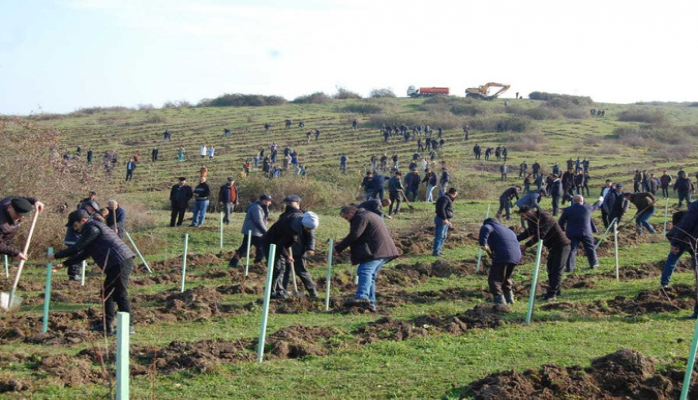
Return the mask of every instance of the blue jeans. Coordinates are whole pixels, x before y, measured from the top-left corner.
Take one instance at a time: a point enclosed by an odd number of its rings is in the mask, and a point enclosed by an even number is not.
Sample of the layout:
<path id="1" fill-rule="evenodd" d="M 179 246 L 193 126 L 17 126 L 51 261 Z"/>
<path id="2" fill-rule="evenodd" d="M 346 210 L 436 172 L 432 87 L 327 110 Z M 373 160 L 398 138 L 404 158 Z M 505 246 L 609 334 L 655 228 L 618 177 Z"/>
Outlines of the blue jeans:
<path id="1" fill-rule="evenodd" d="M 202 226 L 204 222 L 206 214 L 207 209 L 209 204 L 209 200 L 199 200 L 195 201 L 192 224 L 189 226 Z"/>
<path id="2" fill-rule="evenodd" d="M 427 187 L 427 191 L 426 200 L 428 202 L 432 202 L 434 201 L 433 196 L 433 191 L 435 187 L 435 185 L 430 185 L 430 183 Z"/>
<path id="3" fill-rule="evenodd" d="M 359 264 L 357 268 L 357 275 L 359 279 L 355 299 L 370 300 L 371 305 L 375 307 L 376 282 L 376 278 L 383 265 L 390 259 L 386 258 L 379 258 Z"/>
<path id="4" fill-rule="evenodd" d="M 678 261 L 685 251 L 684 247 L 680 247 L 680 250 L 678 254 L 674 254 L 670 251 L 667 257 L 661 276 L 661 285 L 664 286 L 668 285 L 672 275 L 674 271 Z M 692 257 L 693 262 L 695 263 L 695 257 Z"/>
<path id="5" fill-rule="evenodd" d="M 643 226 L 647 228 L 650 233 L 656 233 L 656 230 L 648 223 L 648 219 L 653 215 L 655 211 L 655 207 L 653 206 L 648 209 L 642 212 L 636 217 L 636 225 L 639 233 L 641 234 Z"/>
<path id="6" fill-rule="evenodd" d="M 435 235 L 433 247 L 433 251 L 432 255 L 436 255 L 440 254 L 447 236 L 448 230 L 448 226 L 442 218 L 437 216 L 434 218 L 435 226 Z"/>

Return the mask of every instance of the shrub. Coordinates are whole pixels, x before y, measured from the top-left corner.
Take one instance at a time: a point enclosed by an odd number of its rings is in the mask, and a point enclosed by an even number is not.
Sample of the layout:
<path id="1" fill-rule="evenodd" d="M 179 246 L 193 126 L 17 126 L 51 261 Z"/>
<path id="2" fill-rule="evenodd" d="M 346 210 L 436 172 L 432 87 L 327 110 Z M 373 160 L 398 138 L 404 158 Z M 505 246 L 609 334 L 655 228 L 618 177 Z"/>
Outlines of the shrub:
<path id="1" fill-rule="evenodd" d="M 529 99 L 536 100 L 540 100 L 548 102 L 550 106 L 564 108 L 572 106 L 589 106 L 593 105 L 593 101 L 590 97 L 584 96 L 576 96 L 543 92 L 536 91 L 529 94 Z"/>
<path id="2" fill-rule="evenodd" d="M 620 113 L 618 117 L 618 121 L 635 122 L 640 122 L 652 124 L 664 124 L 668 122 L 668 119 L 664 112 L 658 109 L 650 110 L 633 108 L 633 109 L 626 110 Z"/>
<path id="3" fill-rule="evenodd" d="M 178 101 L 167 101 L 163 104 L 162 108 L 167 109 L 172 109 L 191 108 L 192 104 L 188 101 L 184 100 L 180 100 Z"/>
<path id="4" fill-rule="evenodd" d="M 39 217 L 32 244 L 32 251 L 35 255 L 44 253 L 47 247 L 61 248 L 66 229 L 65 225 L 67 214 L 74 209 L 79 200 L 85 197 L 89 190 L 97 190 L 101 204 L 110 198 L 115 198 L 115 189 L 110 177 L 98 166 L 90 167 L 81 159 L 64 161 L 61 156 L 60 134 L 52 129 L 40 129 L 25 120 L 14 119 L 0 125 L 0 139 L 4 145 L 0 147 L 0 184 L 5 196 L 12 195 L 36 197 L 47 205 L 44 213 Z M 129 218 L 127 228 L 153 223 L 152 219 L 137 202 L 129 202 Z M 20 248 L 29 229 L 22 228 L 20 237 L 16 238 L 14 244 Z"/>
<path id="5" fill-rule="evenodd" d="M 337 110 L 343 112 L 351 113 L 368 114 L 377 114 L 383 112 L 383 108 L 380 106 L 375 104 L 360 103 L 350 104 L 342 107 Z"/>
<path id="6" fill-rule="evenodd" d="M 562 115 L 567 118 L 572 119 L 585 119 L 590 117 L 590 115 L 589 111 L 585 108 L 580 107 L 577 107 L 573 108 L 567 108 L 562 110 Z"/>
<path id="7" fill-rule="evenodd" d="M 268 106 L 281 105 L 287 103 L 286 99 L 280 96 L 269 96 L 233 93 L 235 94 L 224 94 L 213 99 L 203 99 L 196 105 L 202 107 L 208 106 L 215 107 L 225 107 L 230 106 L 234 107 L 251 106 Z"/>
<path id="8" fill-rule="evenodd" d="M 326 94 L 322 92 L 316 92 L 311 94 L 307 95 L 300 96 L 294 99 L 291 103 L 300 104 L 325 104 L 333 100 Z"/>
<path id="9" fill-rule="evenodd" d="M 352 192 L 346 190 L 346 186 L 340 187 L 334 179 L 322 180 L 301 177 L 291 173 L 281 179 L 269 179 L 258 174 L 239 179 L 240 197 L 243 203 L 250 202 L 257 199 L 262 194 L 267 194 L 276 199 L 282 199 L 289 195 L 301 195 L 303 202 L 303 207 L 307 209 L 317 209 L 347 204 L 354 200 Z M 281 202 L 274 202 L 281 207 Z M 323 172 L 320 176 L 327 176 Z M 312 168 L 309 173 L 313 173 Z"/>
<path id="10" fill-rule="evenodd" d="M 80 108 L 73 113 L 81 114 L 85 114 L 90 115 L 99 113 L 116 112 L 126 111 L 130 109 L 122 106 L 115 106 L 111 107 L 94 107 Z"/>
<path id="11" fill-rule="evenodd" d="M 167 122 L 167 119 L 163 116 L 159 114 L 153 113 L 149 113 L 143 121 L 143 123 L 150 124 L 163 124 Z"/>
<path id="12" fill-rule="evenodd" d="M 698 102 L 692 102 L 687 105 L 689 107 L 698 107 Z"/>
<path id="13" fill-rule="evenodd" d="M 665 160 L 680 160 L 687 159 L 691 156 L 692 150 L 690 146 L 681 145 L 677 145 L 665 146 L 661 145 L 656 147 L 652 149 L 651 153 L 653 157 L 659 158 Z"/>
<path id="14" fill-rule="evenodd" d="M 481 104 L 473 103 L 471 104 L 458 104 L 451 106 L 450 111 L 452 113 L 458 115 L 474 116 L 482 114 L 488 114 L 488 109 Z"/>
<path id="15" fill-rule="evenodd" d="M 377 89 L 372 89 L 369 96 L 372 98 L 385 98 L 387 97 L 392 98 L 397 97 L 392 89 L 393 88 L 381 88 Z"/>
<path id="16" fill-rule="evenodd" d="M 144 110 L 149 111 L 154 109 L 154 106 L 151 104 L 138 104 L 137 107 L 138 110 Z"/>
<path id="17" fill-rule="evenodd" d="M 352 91 L 350 91 L 344 88 L 338 87 L 337 89 L 337 93 L 335 93 L 332 97 L 335 99 L 342 99 L 340 100 L 349 99 L 359 99 L 363 98 L 357 93 Z"/>
<path id="18" fill-rule="evenodd" d="M 511 115 L 507 116 L 490 116 L 476 117 L 469 120 L 470 126 L 475 129 L 491 131 L 497 131 L 500 127 L 502 131 L 524 132 L 532 130 L 535 126 L 534 121 L 527 117 L 516 115 Z"/>
<path id="19" fill-rule="evenodd" d="M 553 108 L 549 107 L 545 105 L 541 105 L 541 106 L 523 111 L 523 115 L 525 115 L 535 120 L 551 120 L 560 119 L 561 115 L 559 111 Z"/>
<path id="20" fill-rule="evenodd" d="M 639 143 L 638 139 L 630 139 L 628 138 L 636 137 L 644 139 L 649 139 L 664 143 L 678 144 L 686 141 L 686 137 L 679 132 L 683 129 L 670 126 L 663 126 L 659 127 L 655 126 L 627 126 L 614 129 L 613 134 L 617 136 L 621 141 L 630 141 L 634 143 Z"/>

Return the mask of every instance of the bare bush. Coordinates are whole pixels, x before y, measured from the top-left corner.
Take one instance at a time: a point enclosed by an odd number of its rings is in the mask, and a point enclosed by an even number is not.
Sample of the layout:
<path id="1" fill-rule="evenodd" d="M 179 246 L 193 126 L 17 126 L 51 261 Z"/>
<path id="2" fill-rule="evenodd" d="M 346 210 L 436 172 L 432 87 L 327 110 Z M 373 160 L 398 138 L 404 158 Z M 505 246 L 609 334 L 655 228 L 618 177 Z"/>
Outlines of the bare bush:
<path id="1" fill-rule="evenodd" d="M 578 107 L 574 108 L 566 108 L 562 110 L 562 115 L 567 118 L 572 119 L 585 119 L 590 117 L 590 114 L 586 108 Z"/>
<path id="2" fill-rule="evenodd" d="M 291 103 L 300 104 L 322 104 L 327 103 L 332 101 L 332 98 L 326 94 L 322 92 L 317 92 L 307 95 L 300 96 L 294 99 Z"/>
<path id="3" fill-rule="evenodd" d="M 130 110 L 129 108 L 121 106 L 114 106 L 110 107 L 92 107 L 80 108 L 73 113 L 90 115 L 100 113 L 117 112 L 121 112 Z"/>
<path id="4" fill-rule="evenodd" d="M 535 120 L 555 120 L 561 118 L 561 113 L 557 110 L 553 108 L 543 105 L 539 106 L 539 107 L 523 111 L 523 115 L 525 115 Z"/>
<path id="5" fill-rule="evenodd" d="M 535 91 L 529 94 L 529 99 L 546 101 L 550 106 L 564 108 L 580 106 L 589 106 L 593 105 L 593 101 L 590 97 L 584 96 L 576 96 Z"/>
<path id="6" fill-rule="evenodd" d="M 154 109 L 154 108 L 153 104 L 138 104 L 137 107 L 137 109 L 143 111 L 141 110 L 149 111 Z"/>
<path id="7" fill-rule="evenodd" d="M 289 195 L 301 195 L 304 208 L 315 209 L 347 204 L 354 200 L 354 194 L 347 190 L 345 185 L 339 185 L 337 180 L 333 179 L 322 180 L 309 179 L 291 174 L 283 179 L 270 179 L 257 175 L 248 176 L 239 180 L 240 190 L 240 197 L 243 202 L 250 202 L 255 200 L 262 194 L 267 194 L 276 199 L 282 199 Z M 327 176 L 324 170 L 322 176 Z"/>
<path id="8" fill-rule="evenodd" d="M 348 99 L 360 99 L 363 97 L 362 96 L 355 92 L 346 89 L 341 87 L 337 87 L 337 93 L 335 93 L 332 97 L 335 99 L 343 100 Z"/>
<path id="9" fill-rule="evenodd" d="M 677 144 L 685 142 L 688 139 L 680 132 L 684 129 L 667 125 L 661 126 L 656 126 L 650 125 L 648 126 L 627 126 L 615 128 L 613 132 L 619 139 L 623 143 L 627 143 L 629 146 L 631 142 L 640 147 L 641 144 L 638 138 L 649 140 L 654 140 L 658 142 L 672 144 Z"/>
<path id="10" fill-rule="evenodd" d="M 375 104 L 359 103 L 351 104 L 339 108 L 338 111 L 342 112 L 364 114 L 377 114 L 383 112 L 383 108 L 380 106 Z"/>
<path id="11" fill-rule="evenodd" d="M 450 112 L 454 114 L 459 115 L 473 116 L 487 114 L 489 110 L 481 104 L 474 103 L 472 104 L 457 104 L 450 107 Z"/>
<path id="12" fill-rule="evenodd" d="M 286 104 L 287 100 L 280 96 L 270 96 L 234 93 L 235 94 L 224 94 L 213 99 L 203 99 L 196 105 L 202 107 L 226 107 L 231 106 L 231 107 L 254 106 L 272 106 Z"/>
<path id="13" fill-rule="evenodd" d="M 396 97 L 396 96 L 392 88 L 381 88 L 377 89 L 372 89 L 369 95 L 372 98 L 392 98 Z"/>
<path id="14" fill-rule="evenodd" d="M 153 113 L 149 113 L 143 121 L 143 123 L 150 124 L 163 124 L 167 122 L 167 119 L 163 116 L 159 114 Z"/>
<path id="15" fill-rule="evenodd" d="M 51 129 L 40 129 L 25 119 L 0 120 L 0 140 L 3 144 L 0 148 L 0 184 L 6 197 L 12 195 L 34 197 L 45 203 L 46 209 L 39 219 L 32 243 L 32 254 L 44 254 L 47 247 L 61 248 L 66 229 L 65 224 L 69 212 L 74 210 L 79 200 L 86 196 L 91 189 L 97 191 L 102 201 L 111 198 L 116 198 L 110 176 L 99 167 L 88 166 L 80 159 L 63 160 L 59 153 L 62 149 L 59 133 Z M 148 221 L 147 217 L 138 213 L 129 213 L 131 221 Z M 20 235 L 16 243 L 22 243 L 24 237 Z M 21 230 L 22 235 L 26 234 L 26 230 Z M 137 207 L 134 201 L 130 206 Z"/>
<path id="16" fill-rule="evenodd" d="M 692 151 L 691 146 L 675 145 L 666 146 L 664 145 L 658 145 L 653 148 L 651 152 L 652 156 L 664 160 L 682 160 L 687 159 L 691 157 Z"/>
<path id="17" fill-rule="evenodd" d="M 634 108 L 621 112 L 618 116 L 618 121 L 635 122 L 640 122 L 659 125 L 661 124 L 665 124 L 668 122 L 668 118 L 662 110 L 654 109 L 655 110 L 640 109 Z"/>
<path id="18" fill-rule="evenodd" d="M 476 117 L 469 120 L 470 126 L 475 129 L 491 131 L 503 131 L 524 132 L 533 130 L 535 127 L 534 121 L 527 117 L 516 115 L 511 115 L 507 116 L 488 116 Z"/>

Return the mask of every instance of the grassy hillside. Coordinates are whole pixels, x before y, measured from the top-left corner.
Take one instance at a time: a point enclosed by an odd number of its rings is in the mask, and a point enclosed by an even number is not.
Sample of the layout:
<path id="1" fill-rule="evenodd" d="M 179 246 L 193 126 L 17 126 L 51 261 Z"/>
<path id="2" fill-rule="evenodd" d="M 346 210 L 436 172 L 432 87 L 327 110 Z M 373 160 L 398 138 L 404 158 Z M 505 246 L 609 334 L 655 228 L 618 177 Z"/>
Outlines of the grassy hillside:
<path id="1" fill-rule="evenodd" d="M 532 100 L 477 102 L 461 100 L 383 99 L 340 101 L 326 104 L 241 107 L 81 112 L 63 116 L 37 116 L 26 119 L 39 131 L 57 130 L 62 147 L 73 152 L 78 145 L 95 150 L 95 165 L 86 171 L 99 177 L 100 201 L 111 195 L 133 208 L 130 230 L 155 272 L 150 277 L 140 265 L 130 279 L 137 335 L 132 337 L 132 398 L 278 398 L 282 399 L 459 398 L 472 382 L 495 372 L 539 367 L 545 364 L 588 366 L 591 359 L 628 347 L 655 359 L 658 371 L 684 366 L 695 322 L 680 319 L 693 308 L 693 273 L 680 268 L 666 293 L 659 290 L 659 273 L 669 247 L 660 234 L 637 237 L 630 222 L 620 228 L 620 281 L 615 281 L 615 261 L 611 239 L 600 246 L 600 269 L 591 271 L 580 252 L 575 275 L 566 276 L 562 298 L 553 306 L 537 302 L 531 326 L 524 323 L 534 259 L 530 249 L 514 276 L 518 301 L 507 314 L 488 307 L 487 276 L 474 270 L 478 251 L 475 238 L 488 205 L 495 207 L 501 190 L 518 183 L 518 164 L 539 160 L 545 172 L 571 157 L 591 159 L 592 197 L 606 178 L 630 184 L 634 169 L 697 172 L 698 164 L 691 156 L 698 124 L 698 108 L 683 104 L 563 106 Z M 332 271 L 332 312 L 305 299 L 274 303 L 268 327 L 267 362 L 254 364 L 254 340 L 259 331 L 261 290 L 267 268 L 254 265 L 248 278 L 226 266 L 231 251 L 240 244 L 241 212 L 224 231 L 224 248 L 218 248 L 218 214 L 209 215 L 204 228 L 168 228 L 167 191 L 180 174 L 194 179 L 201 164 L 199 145 L 215 145 L 216 159 L 206 160 L 212 188 L 222 184 L 227 176 L 239 176 L 242 161 L 273 142 L 299 150 L 301 161 L 309 166 L 307 179 L 285 176 L 271 183 L 257 171 L 238 182 L 248 197 L 263 189 L 315 199 L 314 209 L 321 214 L 318 255 L 311 261 L 312 272 L 324 294 L 328 238 L 342 239 L 349 225 L 337 215 L 338 207 L 360 194 L 357 189 L 371 155 L 398 152 L 404 166 L 416 149 L 416 142 L 393 139 L 386 146 L 376 124 L 387 120 L 428 123 L 434 128 L 443 125 L 446 145 L 437 162 L 444 158 L 462 192 L 456 203 L 455 229 L 450 235 L 443 260 L 431 257 L 433 205 L 422 202 L 387 223 L 404 255 L 381 271 L 377 314 L 344 313 L 340 303 L 355 290 L 346 254 L 338 256 Z M 99 318 L 99 273 L 88 272 L 86 288 L 67 281 L 63 271 L 55 275 L 49 335 L 40 335 L 45 267 L 34 261 L 23 279 L 21 293 L 26 301 L 20 313 L 0 316 L 0 398 L 73 399 L 107 398 L 109 390 L 97 356 L 103 341 L 85 330 Z M 498 161 L 475 161 L 471 149 L 476 142 L 485 147 L 508 146 L 510 170 L 508 181 L 499 182 Z M 179 295 L 183 233 L 190 234 L 186 292 Z M 78 200 L 93 186 L 77 186 L 45 201 L 51 205 Z M 119 163 L 111 178 L 102 172 L 101 155 L 109 149 L 119 153 Z M 123 182 L 127 157 L 138 154 L 143 158 L 132 182 Z M 515 118 L 524 125 L 523 131 L 498 132 L 490 127 Z M 364 115 L 344 111 L 351 105 L 379 106 L 381 113 Z M 16 120 L 4 120 L 9 137 L 26 132 Z M 337 172 L 342 152 L 350 158 L 347 176 Z M 651 221 L 662 232 L 664 200 Z M 305 131 L 320 129 L 320 140 L 305 144 Z M 189 160 L 178 162 L 175 151 L 183 145 Z M 160 148 L 160 162 L 150 163 L 150 149 Z M 606 109 L 605 118 L 591 117 L 589 108 Z M 537 291 L 541 294 L 547 278 L 542 265 Z M 470 141 L 463 141 L 462 124 L 472 126 Z M 618 120 L 656 117 L 655 123 Z M 162 142 L 162 131 L 172 131 L 172 142 Z M 350 130 L 353 118 L 359 121 L 359 131 Z M 292 128 L 284 129 L 284 119 L 293 119 Z M 264 133 L 264 123 L 272 124 L 271 133 Z M 231 137 L 223 137 L 224 128 L 232 129 Z M 2 179 L 11 184 L 13 177 L 3 174 Z M 296 127 L 302 119 L 306 130 Z"/>

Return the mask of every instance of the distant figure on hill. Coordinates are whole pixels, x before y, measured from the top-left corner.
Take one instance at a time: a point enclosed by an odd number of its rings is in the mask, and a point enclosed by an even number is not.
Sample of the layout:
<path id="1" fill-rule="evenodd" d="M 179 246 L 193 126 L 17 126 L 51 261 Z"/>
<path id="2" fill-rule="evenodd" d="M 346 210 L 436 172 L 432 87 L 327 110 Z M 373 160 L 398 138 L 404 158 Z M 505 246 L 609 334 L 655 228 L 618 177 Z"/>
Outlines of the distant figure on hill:
<path id="1" fill-rule="evenodd" d="M 200 154 L 201 158 L 205 158 L 207 154 L 207 149 L 206 145 L 201 145 L 200 148 Z"/>
<path id="2" fill-rule="evenodd" d="M 136 163 L 132 157 L 127 164 L 126 167 L 126 179 L 124 180 L 128 181 L 132 180 L 133 176 L 133 173 L 136 167 Z"/>
<path id="3" fill-rule="evenodd" d="M 270 129 L 271 125 L 269 123 L 265 123 L 264 126 L 265 132 L 268 133 Z"/>
<path id="4" fill-rule="evenodd" d="M 319 129 L 315 129 L 315 140 L 318 141 L 320 135 L 320 131 Z"/>
<path id="5" fill-rule="evenodd" d="M 289 119 L 286 119 L 285 122 L 285 128 L 288 129 L 291 127 L 292 123 L 293 122 Z"/>
<path id="6" fill-rule="evenodd" d="M 154 162 L 158 160 L 158 157 L 159 151 L 157 147 L 154 147 L 151 152 L 151 161 Z M 89 156 L 89 151 L 88 154 Z"/>
<path id="7" fill-rule="evenodd" d="M 358 128 L 358 124 L 356 119 L 355 118 L 352 122 L 352 129 L 355 130 Z"/>

